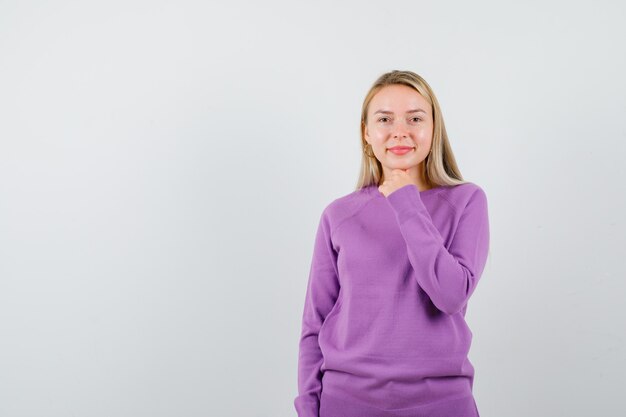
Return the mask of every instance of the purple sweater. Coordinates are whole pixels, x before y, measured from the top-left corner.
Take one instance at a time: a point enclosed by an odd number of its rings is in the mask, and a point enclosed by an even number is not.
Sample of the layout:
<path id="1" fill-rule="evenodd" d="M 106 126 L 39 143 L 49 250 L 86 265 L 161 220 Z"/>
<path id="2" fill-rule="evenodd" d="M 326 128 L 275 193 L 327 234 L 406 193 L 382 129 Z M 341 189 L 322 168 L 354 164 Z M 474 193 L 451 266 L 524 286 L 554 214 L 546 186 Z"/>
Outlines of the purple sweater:
<path id="1" fill-rule="evenodd" d="M 401 187 L 385 197 L 374 184 L 333 200 L 322 212 L 317 230 L 303 311 L 298 364 L 298 395 L 293 401 L 299 417 L 479 417 L 472 392 L 475 369 L 467 357 L 473 335 L 464 319 L 469 297 L 474 292 L 487 260 L 489 241 L 488 207 L 485 192 L 475 184 L 469 182 L 454 186 L 441 186 L 421 192 L 412 184 Z"/>

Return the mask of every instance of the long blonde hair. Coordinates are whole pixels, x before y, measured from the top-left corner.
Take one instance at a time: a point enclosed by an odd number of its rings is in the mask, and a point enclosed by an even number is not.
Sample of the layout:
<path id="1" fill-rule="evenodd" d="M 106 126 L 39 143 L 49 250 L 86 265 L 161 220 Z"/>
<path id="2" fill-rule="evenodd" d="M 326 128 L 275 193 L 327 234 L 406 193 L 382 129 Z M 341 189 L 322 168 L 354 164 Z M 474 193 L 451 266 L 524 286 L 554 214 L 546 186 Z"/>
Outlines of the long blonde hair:
<path id="1" fill-rule="evenodd" d="M 362 105 L 361 124 L 361 140 L 362 158 L 361 169 L 357 186 L 357 190 L 373 184 L 379 185 L 383 172 L 381 163 L 374 157 L 369 157 L 365 152 L 367 143 L 364 136 L 367 119 L 368 108 L 371 100 L 377 92 L 385 86 L 398 84 L 408 86 L 414 89 L 430 103 L 433 116 L 433 135 L 430 152 L 424 161 L 424 170 L 425 180 L 432 186 L 461 184 L 466 182 L 462 177 L 454 157 L 448 138 L 440 106 L 434 92 L 426 81 L 420 76 L 414 72 L 393 70 L 380 76 L 374 83 L 368 92 Z"/>

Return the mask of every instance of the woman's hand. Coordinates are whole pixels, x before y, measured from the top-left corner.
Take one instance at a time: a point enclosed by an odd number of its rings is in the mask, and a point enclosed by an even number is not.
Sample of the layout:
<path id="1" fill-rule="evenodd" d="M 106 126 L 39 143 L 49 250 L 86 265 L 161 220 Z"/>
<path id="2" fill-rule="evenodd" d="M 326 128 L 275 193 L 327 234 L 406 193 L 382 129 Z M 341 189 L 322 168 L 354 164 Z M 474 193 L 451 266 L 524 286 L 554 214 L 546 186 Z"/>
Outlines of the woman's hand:
<path id="1" fill-rule="evenodd" d="M 393 192 L 398 189 L 406 185 L 413 184 L 417 186 L 412 179 L 408 173 L 408 169 L 393 169 L 391 172 L 390 178 L 387 178 L 377 189 L 386 197 Z"/>

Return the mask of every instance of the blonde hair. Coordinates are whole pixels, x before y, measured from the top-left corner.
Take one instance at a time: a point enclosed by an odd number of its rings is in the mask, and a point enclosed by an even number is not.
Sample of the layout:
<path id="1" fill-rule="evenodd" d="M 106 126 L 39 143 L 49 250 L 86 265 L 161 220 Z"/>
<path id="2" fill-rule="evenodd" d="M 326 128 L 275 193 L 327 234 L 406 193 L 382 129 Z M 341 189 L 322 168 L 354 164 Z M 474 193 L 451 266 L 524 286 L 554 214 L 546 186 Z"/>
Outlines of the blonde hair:
<path id="1" fill-rule="evenodd" d="M 357 190 L 370 185 L 379 185 L 383 172 L 381 163 L 374 157 L 369 157 L 365 153 L 367 143 L 364 135 L 369 105 L 375 94 L 384 87 L 390 85 L 405 85 L 414 89 L 425 98 L 431 106 L 433 117 L 433 135 L 430 152 L 423 162 L 425 179 L 432 187 L 443 185 L 455 185 L 465 183 L 455 160 L 448 138 L 440 106 L 433 91 L 427 82 L 420 76 L 414 72 L 393 70 L 380 76 L 374 83 L 366 95 L 362 106 L 361 121 L 361 140 L 362 158 L 361 169 L 357 186 Z"/>

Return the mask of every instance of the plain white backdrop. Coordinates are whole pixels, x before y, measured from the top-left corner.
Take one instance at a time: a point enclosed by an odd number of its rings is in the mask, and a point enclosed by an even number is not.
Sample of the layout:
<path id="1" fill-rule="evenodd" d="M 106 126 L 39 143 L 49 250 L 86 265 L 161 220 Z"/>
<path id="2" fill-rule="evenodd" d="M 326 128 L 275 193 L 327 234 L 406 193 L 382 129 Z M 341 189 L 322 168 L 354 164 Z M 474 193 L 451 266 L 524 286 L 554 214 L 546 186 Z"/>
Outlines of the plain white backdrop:
<path id="1" fill-rule="evenodd" d="M 474 335 L 470 359 L 475 367 L 474 394 L 482 417 L 624 415 L 623 391 L 626 363 L 624 250 L 626 243 L 624 178 L 626 89 L 625 5 L 617 1 L 468 2 L 376 1 L 108 1 L 0 1 L 0 417 L 294 416 L 301 317 L 316 225 L 322 209 L 332 200 L 355 190 L 360 160 L 359 117 L 363 96 L 378 75 L 394 69 L 415 71 L 429 82 L 440 102 L 452 146 L 464 178 L 481 186 L 488 195 L 491 243 L 487 266 L 465 316 Z"/>

